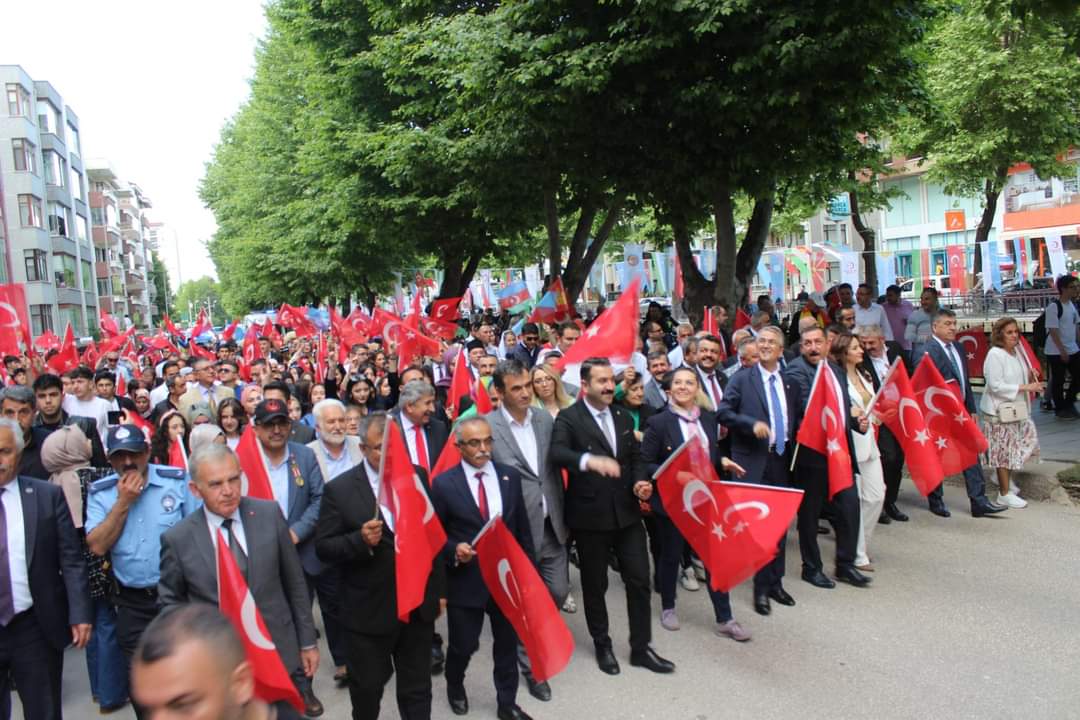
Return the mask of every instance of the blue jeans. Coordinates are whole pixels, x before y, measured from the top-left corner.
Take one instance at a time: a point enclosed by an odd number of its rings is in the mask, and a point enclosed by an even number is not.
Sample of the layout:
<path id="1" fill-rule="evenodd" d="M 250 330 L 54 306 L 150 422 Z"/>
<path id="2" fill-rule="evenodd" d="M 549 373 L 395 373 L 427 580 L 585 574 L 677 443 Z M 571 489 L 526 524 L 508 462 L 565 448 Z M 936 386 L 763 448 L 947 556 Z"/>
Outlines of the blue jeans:
<path id="1" fill-rule="evenodd" d="M 128 700 L 128 681 L 127 662 L 118 643 L 116 633 L 116 611 L 107 598 L 94 598 L 93 602 L 95 615 L 93 631 L 86 649 L 88 671 L 92 693 L 102 707 L 111 707 L 120 705 Z"/>

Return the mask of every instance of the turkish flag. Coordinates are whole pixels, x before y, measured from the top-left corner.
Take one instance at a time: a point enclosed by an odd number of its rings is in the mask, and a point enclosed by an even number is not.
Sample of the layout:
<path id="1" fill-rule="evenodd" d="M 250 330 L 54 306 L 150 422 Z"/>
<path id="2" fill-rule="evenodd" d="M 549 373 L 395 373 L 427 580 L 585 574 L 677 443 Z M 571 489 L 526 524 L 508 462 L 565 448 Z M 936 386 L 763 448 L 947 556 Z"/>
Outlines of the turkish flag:
<path id="1" fill-rule="evenodd" d="M 949 245 L 945 248 L 948 260 L 948 268 L 950 279 L 950 290 L 952 294 L 967 291 L 966 276 L 966 267 L 965 252 L 963 247 L 959 245 Z"/>
<path id="2" fill-rule="evenodd" d="M 740 307 L 736 311 L 734 323 L 734 329 L 737 330 L 750 325 L 751 323 L 751 318 L 744 309 Z"/>
<path id="3" fill-rule="evenodd" d="M 442 298 L 434 300 L 431 305 L 429 311 L 429 318 L 443 322 L 453 324 L 458 316 L 459 305 L 462 301 L 462 297 L 457 297 L 453 298 Z"/>
<path id="4" fill-rule="evenodd" d="M 607 357 L 613 362 L 628 362 L 635 349 L 639 322 L 639 301 L 640 283 L 632 283 L 630 289 L 622 294 L 613 306 L 598 317 L 594 321 L 563 357 L 556 361 L 556 367 L 561 373 L 567 365 L 579 364 L 592 357 Z"/>
<path id="5" fill-rule="evenodd" d="M 797 442 L 826 456 L 828 465 L 829 499 L 853 484 L 853 462 L 848 449 L 846 433 L 849 411 L 843 401 L 843 392 L 838 380 L 826 360 L 822 359 L 818 364 L 817 370 L 807 403 L 803 421 L 797 435 Z"/>
<path id="6" fill-rule="evenodd" d="M 294 307 L 288 304 L 283 303 L 277 314 L 277 323 L 283 326 L 293 329 L 298 337 L 310 337 L 315 335 L 318 331 L 317 326 L 308 318 L 304 308 Z"/>
<path id="7" fill-rule="evenodd" d="M 381 336 L 384 340 L 395 342 L 399 342 L 400 338 L 398 328 L 402 321 L 400 317 L 381 308 L 376 307 L 373 312 L 372 321 L 370 326 L 372 334 Z"/>
<path id="8" fill-rule="evenodd" d="M 447 414 L 452 419 L 456 419 L 460 405 L 460 399 L 465 396 L 471 396 L 473 384 L 470 370 L 467 363 L 467 352 L 463 347 L 457 355 L 451 378 L 451 382 L 447 398 Z"/>
<path id="9" fill-rule="evenodd" d="M 260 611 L 230 549 L 224 533 L 219 528 L 217 542 L 217 563 L 219 594 L 219 608 L 222 614 L 230 620 L 243 641 L 247 657 L 253 668 L 256 697 L 268 703 L 273 703 L 283 699 L 300 711 L 304 711 L 304 704 L 272 640 Z"/>
<path id="10" fill-rule="evenodd" d="M 395 550 L 395 566 L 398 618 L 407 623 L 410 612 L 422 604 L 433 560 L 442 550 L 446 540 L 446 535 L 424 486 L 416 472 L 400 429 L 396 423 L 387 423 L 384 438 L 380 472 L 379 504 L 389 508 L 394 520 Z"/>
<path id="11" fill-rule="evenodd" d="M 987 450 L 988 444 L 977 424 L 968 413 L 954 383 L 946 383 L 939 371 L 927 354 L 923 356 L 912 378 L 912 387 L 926 421 L 926 425 L 939 457 L 944 475 L 957 474 L 977 463 L 979 454 Z"/>
<path id="12" fill-rule="evenodd" d="M 483 383 L 484 377 L 478 377 L 475 384 L 472 397 L 476 405 L 477 415 L 484 415 L 493 411 L 494 407 L 490 396 L 488 387 Z"/>
<path id="13" fill-rule="evenodd" d="M 419 323 L 420 327 L 428 336 L 437 337 L 447 340 L 453 340 L 456 335 L 459 328 L 455 323 L 441 321 L 430 317 L 421 317 Z"/>
<path id="14" fill-rule="evenodd" d="M 30 325 L 27 313 L 27 304 L 23 284 L 5 284 L 0 286 L 0 352 L 13 355 L 19 355 L 18 343 L 20 336 L 20 328 L 25 329 L 25 334 L 28 339 Z"/>
<path id="15" fill-rule="evenodd" d="M 905 366 L 898 357 L 885 378 L 869 413 L 875 416 L 890 430 L 902 447 L 906 463 L 913 482 L 922 495 L 926 496 L 942 482 L 944 474 L 935 445 L 931 440 L 921 406 L 916 397 Z"/>
<path id="16" fill-rule="evenodd" d="M 139 367 L 138 358 L 134 342 L 129 335 L 125 345 L 121 349 L 119 354 L 129 362 L 134 367 Z M 175 348 L 171 348 L 177 352 L 180 352 Z"/>
<path id="17" fill-rule="evenodd" d="M 710 335 L 719 336 L 720 332 L 717 320 L 712 306 L 705 306 L 703 313 L 703 318 L 702 329 Z"/>
<path id="18" fill-rule="evenodd" d="M 101 308 L 99 318 L 99 325 L 103 333 L 104 333 L 108 336 L 115 336 L 120 334 L 121 332 L 115 319 L 105 310 Z"/>
<path id="19" fill-rule="evenodd" d="M 247 479 L 247 496 L 268 500 L 275 500 L 272 490 L 268 470 L 261 449 L 252 424 L 246 424 L 235 450 L 239 460 L 243 473 Z"/>
<path id="20" fill-rule="evenodd" d="M 136 412 L 128 410 L 123 411 L 124 422 L 130 424 L 134 425 L 142 430 L 148 442 L 151 440 L 154 434 L 154 425 Z"/>
<path id="21" fill-rule="evenodd" d="M 457 465 L 462 461 L 462 457 L 454 439 L 450 438 L 445 444 L 435 464 L 430 473 L 431 482 L 434 483 L 434 479 L 443 473 Z"/>
<path id="22" fill-rule="evenodd" d="M 146 342 L 149 347 L 160 350 L 168 350 L 173 353 L 180 354 L 180 350 L 169 340 L 168 336 L 162 334 L 148 339 Z"/>
<path id="23" fill-rule="evenodd" d="M 183 335 L 171 320 L 168 314 L 163 314 L 162 327 L 169 335 L 182 337 Z"/>
<path id="24" fill-rule="evenodd" d="M 83 363 L 87 365 L 91 368 L 95 368 L 100 357 L 100 353 L 95 343 L 92 339 L 84 349 L 82 356 Z"/>
<path id="25" fill-rule="evenodd" d="M 496 515 L 481 531 L 473 545 L 481 575 L 492 597 L 502 613 L 512 625 L 529 658 L 532 673 L 538 682 L 543 682 L 556 675 L 567 666 L 574 650 L 574 639 L 556 607 L 549 591 L 530 559 L 507 528 L 500 515 Z"/>
<path id="26" fill-rule="evenodd" d="M 239 321 L 238 319 L 234 319 L 223 331 L 221 335 L 222 340 L 226 342 L 232 342 L 235 332 L 238 327 Z"/>
<path id="27" fill-rule="evenodd" d="M 1028 366 L 1034 373 L 1037 378 L 1041 376 L 1041 365 L 1035 352 L 1022 333 L 1019 337 L 1020 346 L 1027 361 Z"/>
<path id="28" fill-rule="evenodd" d="M 356 334 L 363 338 L 365 338 L 371 334 L 371 330 L 372 318 L 364 312 L 360 306 L 356 306 L 344 320 L 342 327 L 347 326 L 351 327 Z"/>
<path id="29" fill-rule="evenodd" d="M 125 376 L 123 373 L 117 373 L 116 378 L 115 391 L 116 397 L 122 397 L 127 395 L 127 386 Z"/>
<path id="30" fill-rule="evenodd" d="M 171 442 L 169 449 L 167 465 L 187 471 L 188 467 L 187 456 L 186 452 L 183 446 L 182 438 L 178 437 Z"/>
<path id="31" fill-rule="evenodd" d="M 205 309 L 201 309 L 195 323 L 191 330 L 189 337 L 192 340 L 197 337 L 210 330 L 212 326 L 210 322 L 207 318 Z"/>
<path id="32" fill-rule="evenodd" d="M 729 591 L 773 559 L 778 551 L 778 545 L 796 514 L 803 496 L 802 490 L 741 483 L 720 482 L 707 451 L 699 436 L 695 435 L 676 450 L 654 475 L 662 503 L 670 518 L 708 569 L 712 590 Z"/>
<path id="33" fill-rule="evenodd" d="M 46 352 L 53 349 L 59 349 L 61 346 L 60 338 L 54 334 L 51 330 L 47 330 L 34 340 L 34 344 Z"/>
<path id="34" fill-rule="evenodd" d="M 260 332 L 262 337 L 268 339 L 273 347 L 277 348 L 282 345 L 282 337 L 274 325 L 269 318 L 266 318 Z"/>
<path id="35" fill-rule="evenodd" d="M 986 332 L 981 329 L 968 329 L 957 333 L 956 339 L 960 344 L 964 351 L 966 362 L 966 371 L 969 377 L 983 377 L 983 365 L 989 349 Z"/>
<path id="36" fill-rule="evenodd" d="M 65 333 L 64 341 L 58 353 L 49 358 L 46 363 L 57 375 L 61 375 L 79 365 L 79 358 L 71 324 L 68 323 Z"/>
<path id="37" fill-rule="evenodd" d="M 216 356 L 212 352 L 193 340 L 189 346 L 189 352 L 192 357 L 206 359 L 212 361 L 212 362 L 216 360 Z"/>
<path id="38" fill-rule="evenodd" d="M 409 367 L 416 361 L 425 357 L 437 358 L 441 352 L 441 347 L 437 341 L 424 335 L 422 331 L 409 326 L 399 328 L 400 341 L 397 349 L 399 372 Z"/>

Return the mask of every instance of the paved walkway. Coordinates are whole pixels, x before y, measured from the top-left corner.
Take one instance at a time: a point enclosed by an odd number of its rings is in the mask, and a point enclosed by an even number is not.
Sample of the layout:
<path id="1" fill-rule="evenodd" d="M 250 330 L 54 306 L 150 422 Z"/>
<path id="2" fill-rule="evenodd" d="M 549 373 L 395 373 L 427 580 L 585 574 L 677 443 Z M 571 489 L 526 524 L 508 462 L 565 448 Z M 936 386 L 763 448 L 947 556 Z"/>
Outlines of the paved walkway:
<path id="1" fill-rule="evenodd" d="M 1071 462 L 1075 463 L 1080 462 L 1080 420 L 1064 420 L 1056 418 L 1052 411 L 1044 411 L 1033 403 L 1033 418 L 1038 430 L 1041 458 L 1045 461 Z"/>

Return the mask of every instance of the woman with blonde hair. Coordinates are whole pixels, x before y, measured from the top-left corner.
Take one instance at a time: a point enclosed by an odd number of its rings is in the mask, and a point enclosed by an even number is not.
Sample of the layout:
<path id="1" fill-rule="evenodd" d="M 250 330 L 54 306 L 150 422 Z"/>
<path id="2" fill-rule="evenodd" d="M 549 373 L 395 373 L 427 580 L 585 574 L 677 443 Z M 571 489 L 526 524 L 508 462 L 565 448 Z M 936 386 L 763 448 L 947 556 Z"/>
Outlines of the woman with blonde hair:
<path id="1" fill-rule="evenodd" d="M 1030 416 L 1030 393 L 1042 393 L 1046 383 L 1037 381 L 1035 372 L 1029 364 L 1025 353 L 1019 348 L 1020 332 L 1016 320 L 1010 317 L 1002 317 L 995 322 L 991 331 L 991 347 L 984 361 L 983 370 L 985 385 L 979 408 L 984 433 L 989 443 L 988 462 L 996 469 L 999 491 L 998 504 L 1014 508 L 1023 508 L 1027 504 L 1010 484 L 1011 472 L 1022 468 L 1025 462 L 1038 450 L 1038 439 L 1036 427 Z"/>
<path id="2" fill-rule="evenodd" d="M 534 395 L 534 406 L 547 410 L 553 418 L 563 409 L 570 406 L 574 401 L 566 392 L 561 377 L 551 368 L 545 364 L 537 364 L 532 371 L 532 376 Z"/>

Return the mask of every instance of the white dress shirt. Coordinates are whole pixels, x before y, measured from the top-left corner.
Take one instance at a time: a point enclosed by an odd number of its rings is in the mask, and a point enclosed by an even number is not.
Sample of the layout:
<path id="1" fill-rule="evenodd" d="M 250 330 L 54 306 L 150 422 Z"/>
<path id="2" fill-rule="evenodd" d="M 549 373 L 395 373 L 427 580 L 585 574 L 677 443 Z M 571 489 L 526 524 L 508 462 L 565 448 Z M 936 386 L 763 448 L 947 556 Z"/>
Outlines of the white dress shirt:
<path id="1" fill-rule="evenodd" d="M 883 382 L 890 368 L 890 364 L 885 354 L 879 357 L 870 356 L 871 362 L 874 368 L 880 382 Z"/>
<path id="2" fill-rule="evenodd" d="M 785 430 L 785 445 L 791 440 L 786 437 L 788 425 L 787 420 L 789 415 L 786 400 L 786 393 L 784 387 L 783 378 L 778 364 L 775 371 L 769 372 L 759 363 L 757 367 L 761 375 L 765 391 L 766 404 L 769 415 L 770 433 L 774 427 L 773 420 L 772 396 L 770 386 L 770 378 L 775 377 L 776 393 L 779 399 L 781 416 L 777 425 Z M 776 437 L 771 438 L 772 445 L 776 443 Z"/>
<path id="3" fill-rule="evenodd" d="M 290 454 L 286 445 L 285 455 L 280 465 L 275 465 L 266 457 L 266 464 L 273 495 L 281 510 L 284 517 L 288 519 L 288 494 L 290 478 L 289 465 Z"/>
<path id="4" fill-rule="evenodd" d="M 523 423 L 517 423 L 505 407 L 501 405 L 500 410 L 504 415 L 508 423 L 515 441 L 532 473 L 538 477 L 542 483 L 544 479 L 540 478 L 538 445 L 535 432 L 532 426 L 532 408 L 528 409 Z M 548 516 L 546 497 L 541 493 L 542 505 L 544 517 Z"/>
<path id="5" fill-rule="evenodd" d="M 416 426 L 404 413 L 400 413 L 400 418 L 403 431 L 410 456 L 410 461 L 415 465 L 421 465 L 418 458 L 416 443 L 416 433 L 414 429 Z M 420 435 L 421 440 L 424 444 L 425 453 L 428 460 L 428 470 L 437 460 L 437 458 L 432 458 L 430 452 L 424 428 L 420 426 L 421 430 Z"/>
<path id="6" fill-rule="evenodd" d="M 245 555 L 249 555 L 248 551 L 248 547 L 241 517 L 238 508 L 229 516 L 232 521 L 232 531 Z M 204 507 L 205 513 L 210 534 L 216 549 L 219 537 L 219 533 L 225 518 L 212 512 Z M 229 542 L 228 532 L 223 532 L 226 538 L 226 542 Z"/>
<path id="7" fill-rule="evenodd" d="M 363 461 L 363 467 L 373 494 L 376 503 L 379 504 L 380 517 L 392 533 L 394 530 L 394 519 L 388 507 L 379 503 L 380 498 L 379 493 L 380 480 L 376 469 L 371 466 L 365 458 Z"/>
<path id="8" fill-rule="evenodd" d="M 21 489 L 17 479 L 13 479 L 5 487 L 4 493 L 0 494 L 6 516 L 6 523 L 9 571 L 11 583 L 14 613 L 18 614 L 31 608 L 33 604 L 29 583 L 23 510 L 20 494 Z"/>
<path id="9" fill-rule="evenodd" d="M 600 429 L 602 434 L 607 438 L 612 446 L 613 457 L 617 456 L 618 449 L 615 445 L 616 441 L 614 424 L 610 406 L 607 407 L 602 410 L 598 410 L 591 405 L 587 400 L 583 403 L 590 413 Z M 579 463 L 579 470 L 585 471 L 588 461 L 593 455 L 589 453 L 584 453 Z"/>
<path id="10" fill-rule="evenodd" d="M 476 477 L 477 473 L 483 473 L 482 479 L 486 495 L 488 515 L 488 519 L 502 513 L 502 502 L 498 479 L 495 468 L 490 461 L 482 468 L 476 468 L 462 460 L 461 466 L 465 474 L 469 489 L 473 499 L 479 509 L 479 484 L 480 480 Z"/>

